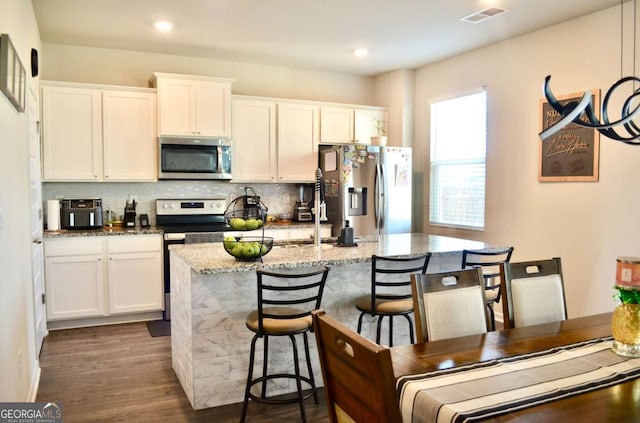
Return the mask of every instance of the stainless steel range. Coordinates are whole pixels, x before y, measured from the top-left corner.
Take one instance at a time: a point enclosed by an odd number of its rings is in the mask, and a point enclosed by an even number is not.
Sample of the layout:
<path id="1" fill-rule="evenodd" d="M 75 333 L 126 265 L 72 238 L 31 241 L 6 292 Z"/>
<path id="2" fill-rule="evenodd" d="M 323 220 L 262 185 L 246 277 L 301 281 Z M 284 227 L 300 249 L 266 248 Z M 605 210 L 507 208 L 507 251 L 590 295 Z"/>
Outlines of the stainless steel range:
<path id="1" fill-rule="evenodd" d="M 170 293 L 171 289 L 169 251 L 169 245 L 195 243 L 214 242 L 223 241 L 223 231 L 230 229 L 225 223 L 224 215 L 227 205 L 227 199 L 158 199 L 156 203 L 157 226 L 164 230 L 164 240 L 163 244 L 164 258 L 165 320 L 170 320 L 171 311 L 170 304 Z"/>

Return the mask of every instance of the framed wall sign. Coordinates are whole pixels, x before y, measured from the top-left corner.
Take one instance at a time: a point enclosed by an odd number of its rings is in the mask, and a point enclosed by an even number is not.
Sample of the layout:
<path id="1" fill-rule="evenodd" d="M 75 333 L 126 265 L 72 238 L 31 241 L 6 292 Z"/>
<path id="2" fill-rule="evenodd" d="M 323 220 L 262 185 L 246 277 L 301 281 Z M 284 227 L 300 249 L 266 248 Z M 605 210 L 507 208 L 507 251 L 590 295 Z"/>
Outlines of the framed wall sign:
<path id="1" fill-rule="evenodd" d="M 585 181 L 589 182 L 598 181 L 599 175 L 599 132 L 593 129 L 581 127 L 575 124 L 571 123 L 546 140 L 539 140 L 539 164 L 538 181 Z M 559 120 L 561 116 L 543 98 L 540 102 L 540 132 Z M 583 93 L 577 93 L 558 97 L 559 102 L 564 105 L 571 101 L 579 102 Z M 592 106 L 597 115 L 599 110 L 600 90 L 592 90 Z M 582 114 L 579 119 L 589 120 Z"/>
<path id="2" fill-rule="evenodd" d="M 0 89 L 4 94 L 16 108 L 20 112 L 24 112 L 25 108 L 26 84 L 26 72 L 10 39 L 9 34 L 0 34 Z"/>

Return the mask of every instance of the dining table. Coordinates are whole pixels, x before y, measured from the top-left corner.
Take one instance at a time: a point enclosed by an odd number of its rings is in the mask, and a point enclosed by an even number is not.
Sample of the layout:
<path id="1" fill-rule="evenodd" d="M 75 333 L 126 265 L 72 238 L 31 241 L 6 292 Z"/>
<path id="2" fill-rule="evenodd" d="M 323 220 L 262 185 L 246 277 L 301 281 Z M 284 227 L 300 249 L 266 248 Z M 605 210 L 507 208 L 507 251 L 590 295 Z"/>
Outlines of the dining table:
<path id="1" fill-rule="evenodd" d="M 574 422 L 640 422 L 640 359 L 619 356 L 611 351 L 611 312 L 538 325 L 487 332 L 483 334 L 407 345 L 395 346 L 390 349 L 397 390 L 404 422 L 477 421 Z M 456 411 L 460 404 L 473 404 L 486 412 L 464 414 Z M 508 397 L 512 402 L 510 406 L 498 405 L 492 408 L 486 405 L 497 398 L 499 402 Z M 533 371 L 535 382 L 526 382 Z"/>

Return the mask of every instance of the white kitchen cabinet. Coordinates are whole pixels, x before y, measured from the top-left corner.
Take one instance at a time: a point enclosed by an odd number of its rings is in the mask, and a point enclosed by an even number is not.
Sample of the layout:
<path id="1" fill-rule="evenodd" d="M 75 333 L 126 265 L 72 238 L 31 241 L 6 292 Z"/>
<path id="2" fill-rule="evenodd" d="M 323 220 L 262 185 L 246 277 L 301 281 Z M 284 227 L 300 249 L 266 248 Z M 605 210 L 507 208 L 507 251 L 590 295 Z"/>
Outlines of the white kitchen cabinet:
<path id="1" fill-rule="evenodd" d="M 272 101 L 267 101 L 236 98 L 232 102 L 233 153 L 232 158 L 232 173 L 234 182 L 275 182 L 277 177 L 277 162 L 276 154 L 277 150 L 276 125 L 276 103 Z"/>
<path id="2" fill-rule="evenodd" d="M 136 89 L 118 90 L 96 85 L 47 82 L 42 82 L 43 168 L 43 181 L 155 181 L 157 177 L 156 114 L 155 91 L 148 89 Z"/>
<path id="3" fill-rule="evenodd" d="M 152 235 L 128 235 L 46 239 L 44 244 L 47 317 L 50 321 L 114 316 L 120 314 L 163 310 L 164 285 L 162 271 L 162 235 Z"/>
<path id="4" fill-rule="evenodd" d="M 321 106 L 321 134 L 320 143 L 325 144 L 371 144 L 371 137 L 379 136 L 376 126 L 376 121 L 381 121 L 386 131 L 386 111 L 381 108 L 369 108 L 326 106 Z"/>
<path id="5" fill-rule="evenodd" d="M 43 181 L 97 181 L 101 179 L 103 170 L 102 163 L 102 122 L 101 91 L 97 89 L 78 88 L 63 86 L 42 86 L 42 115 L 41 119 L 43 140 Z"/>
<path id="6" fill-rule="evenodd" d="M 320 113 L 320 127 L 321 133 L 320 138 L 320 142 L 326 144 L 354 143 L 354 109 L 343 107 L 328 107 L 322 106 Z"/>
<path id="7" fill-rule="evenodd" d="M 386 133 L 387 112 L 383 109 L 355 109 L 354 113 L 355 129 L 355 142 L 359 144 L 371 144 L 371 137 L 379 136 L 376 126 L 376 122 L 381 121 Z"/>
<path id="8" fill-rule="evenodd" d="M 138 235 L 134 236 L 107 237 L 108 264 L 109 314 L 115 314 L 159 310 L 163 310 L 162 246 L 161 236 L 152 235 L 148 236 Z"/>
<path id="9" fill-rule="evenodd" d="M 150 83 L 158 89 L 158 130 L 159 136 L 216 137 L 231 138 L 231 79 L 170 74 L 154 73 Z"/>
<path id="10" fill-rule="evenodd" d="M 103 244 L 102 239 L 94 238 L 83 238 L 79 239 L 64 239 L 46 240 L 44 245 L 45 255 L 45 276 L 47 312 L 47 319 L 51 320 L 103 316 L 105 312 L 104 299 L 104 273 Z"/>
<path id="11" fill-rule="evenodd" d="M 318 158 L 317 159 L 319 136 L 319 123 L 320 107 L 314 104 L 294 103 L 287 103 L 283 102 L 278 104 L 277 110 L 278 114 L 278 141 L 277 154 L 278 182 L 314 182 Z"/>
<path id="12" fill-rule="evenodd" d="M 104 181 L 155 181 L 157 177 L 157 169 L 158 161 L 157 156 L 156 119 L 156 94 L 147 92 L 138 92 L 107 90 L 102 93 L 103 129 Z"/>

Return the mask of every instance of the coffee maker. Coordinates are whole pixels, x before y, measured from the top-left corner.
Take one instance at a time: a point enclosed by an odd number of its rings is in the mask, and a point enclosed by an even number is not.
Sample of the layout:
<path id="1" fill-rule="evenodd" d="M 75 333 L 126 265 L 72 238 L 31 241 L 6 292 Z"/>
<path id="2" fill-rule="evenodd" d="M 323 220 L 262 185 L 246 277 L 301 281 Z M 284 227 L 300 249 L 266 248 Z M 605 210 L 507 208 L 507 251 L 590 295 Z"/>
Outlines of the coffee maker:
<path id="1" fill-rule="evenodd" d="M 299 188 L 299 200 L 296 201 L 293 212 L 292 216 L 294 221 L 299 222 L 309 222 L 313 221 L 312 207 L 313 201 L 313 189 L 311 186 L 301 185 Z"/>

